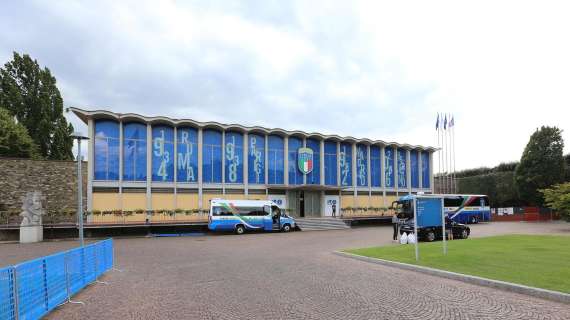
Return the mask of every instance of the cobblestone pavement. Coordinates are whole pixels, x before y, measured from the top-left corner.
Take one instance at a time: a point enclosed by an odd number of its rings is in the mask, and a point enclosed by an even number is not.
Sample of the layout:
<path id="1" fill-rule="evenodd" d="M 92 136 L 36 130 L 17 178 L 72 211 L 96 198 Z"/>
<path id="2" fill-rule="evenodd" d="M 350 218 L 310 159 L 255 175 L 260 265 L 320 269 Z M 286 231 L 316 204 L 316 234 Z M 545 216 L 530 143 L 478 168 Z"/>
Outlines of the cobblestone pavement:
<path id="1" fill-rule="evenodd" d="M 570 306 L 522 295 L 336 256 L 331 251 L 347 248 L 390 244 L 391 227 L 383 226 L 331 231 L 299 232 L 280 234 L 215 235 L 202 237 L 117 239 L 115 243 L 117 259 L 116 264 L 123 272 L 111 271 L 103 278 L 110 285 L 94 284 L 82 291 L 74 299 L 85 302 L 85 306 L 68 304 L 49 314 L 49 319 L 388 319 L 570 319 Z M 510 233 L 553 233 L 570 235 L 570 224 L 558 223 L 493 223 L 472 226 L 472 234 L 479 236 Z M 17 249 L 19 245 L 0 245 L 0 257 Z M 46 253 L 42 245 L 26 246 L 28 252 Z M 53 242 L 54 246 L 69 247 L 69 242 Z"/>

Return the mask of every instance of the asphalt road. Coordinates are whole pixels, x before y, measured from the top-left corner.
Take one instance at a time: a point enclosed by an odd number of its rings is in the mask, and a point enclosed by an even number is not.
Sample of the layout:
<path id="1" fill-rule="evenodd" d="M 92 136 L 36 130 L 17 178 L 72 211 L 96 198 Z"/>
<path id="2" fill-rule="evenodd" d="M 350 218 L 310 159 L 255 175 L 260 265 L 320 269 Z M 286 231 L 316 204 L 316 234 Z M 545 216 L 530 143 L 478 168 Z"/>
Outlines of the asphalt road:
<path id="1" fill-rule="evenodd" d="M 109 285 L 93 284 L 74 297 L 86 305 L 66 304 L 48 315 L 49 319 L 488 319 L 570 319 L 570 306 L 540 299 L 394 268 L 349 259 L 331 254 L 334 250 L 367 246 L 390 244 L 391 226 L 382 226 L 346 230 L 266 234 L 224 235 L 172 238 L 136 238 L 116 240 L 116 266 L 124 272 L 112 271 L 103 277 Z M 479 236 L 510 233 L 553 233 L 570 235 L 570 224 L 520 223 L 495 223 L 474 225 L 472 233 Z M 57 249 L 74 245 L 69 242 L 55 242 L 46 244 L 26 245 L 26 255 L 42 255 Z M 22 245 L 0 245 L 0 258 L 22 249 Z M 10 260 L 16 261 L 20 255 L 13 253 Z"/>

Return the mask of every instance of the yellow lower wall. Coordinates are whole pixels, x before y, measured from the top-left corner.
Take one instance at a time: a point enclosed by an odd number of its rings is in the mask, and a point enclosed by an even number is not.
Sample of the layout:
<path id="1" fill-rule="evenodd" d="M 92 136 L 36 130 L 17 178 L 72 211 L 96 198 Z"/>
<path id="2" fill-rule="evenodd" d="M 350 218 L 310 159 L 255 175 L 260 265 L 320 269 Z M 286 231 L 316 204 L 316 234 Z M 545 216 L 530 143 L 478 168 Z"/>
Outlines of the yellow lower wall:
<path id="1" fill-rule="evenodd" d="M 202 207 L 202 209 L 209 209 L 210 207 L 210 200 L 213 199 L 218 198 L 223 199 L 224 197 L 224 195 L 220 193 L 205 193 L 201 196 L 203 196 Z"/>
<path id="2" fill-rule="evenodd" d="M 92 210 L 98 210 L 102 211 L 113 210 L 117 210 L 121 209 L 120 202 L 120 198 L 118 193 L 93 193 L 92 202 Z"/>
<path id="3" fill-rule="evenodd" d="M 188 210 L 189 209 L 198 209 L 198 194 L 178 194 L 177 197 L 177 208 Z"/>
<path id="4" fill-rule="evenodd" d="M 151 195 L 152 199 L 152 209 L 155 210 L 159 210 L 163 209 L 172 210 L 176 209 L 175 207 L 174 198 L 174 194 L 164 194 L 158 193 L 160 194 L 153 194 Z"/>
<path id="5" fill-rule="evenodd" d="M 123 210 L 129 211 L 134 210 L 141 209 L 146 210 L 147 205 L 146 200 L 146 193 L 123 193 L 122 196 Z"/>

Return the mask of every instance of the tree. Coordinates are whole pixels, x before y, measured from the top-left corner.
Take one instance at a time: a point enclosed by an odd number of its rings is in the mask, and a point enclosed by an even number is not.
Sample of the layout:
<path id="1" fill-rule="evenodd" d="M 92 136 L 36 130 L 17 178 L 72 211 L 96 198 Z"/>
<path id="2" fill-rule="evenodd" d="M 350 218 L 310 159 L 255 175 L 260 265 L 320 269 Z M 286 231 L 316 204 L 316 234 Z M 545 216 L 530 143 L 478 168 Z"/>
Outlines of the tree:
<path id="1" fill-rule="evenodd" d="M 515 170 L 515 185 L 520 198 L 528 204 L 541 206 L 544 200 L 538 189 L 544 189 L 549 187 L 564 180 L 565 170 L 563 151 L 564 143 L 561 134 L 561 130 L 556 127 L 543 126 L 532 134 L 528 143 L 524 150 L 520 161 Z"/>
<path id="2" fill-rule="evenodd" d="M 560 213 L 565 219 L 565 220 L 570 221 L 570 182 L 566 182 L 566 183 L 555 185 L 552 188 L 540 190 L 544 197 L 547 206 Z"/>
<path id="3" fill-rule="evenodd" d="M 26 127 L 29 135 L 37 145 L 41 156 L 45 158 L 64 160 L 73 159 L 72 151 L 73 139 L 70 135 L 74 128 L 68 123 L 63 115 L 63 101 L 56 85 L 56 80 L 48 68 L 41 69 L 37 61 L 31 59 L 29 55 L 25 54 L 21 56 L 14 52 L 12 61 L 5 64 L 4 68 L 0 68 L 0 105 L 3 106 L 15 116 L 19 123 Z"/>
<path id="4" fill-rule="evenodd" d="M 29 135 L 25 127 L 21 124 L 16 122 L 11 114 L 5 108 L 0 108 L 0 156 L 38 159 L 39 155 L 37 147 Z"/>

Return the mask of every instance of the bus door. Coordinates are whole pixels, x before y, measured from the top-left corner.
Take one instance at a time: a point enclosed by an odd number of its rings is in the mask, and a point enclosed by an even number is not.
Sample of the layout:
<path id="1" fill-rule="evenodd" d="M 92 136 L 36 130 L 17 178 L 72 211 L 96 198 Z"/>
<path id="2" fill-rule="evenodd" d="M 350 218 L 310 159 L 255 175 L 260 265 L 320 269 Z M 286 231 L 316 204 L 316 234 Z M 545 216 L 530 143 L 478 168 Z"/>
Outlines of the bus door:
<path id="1" fill-rule="evenodd" d="M 272 205 L 271 208 L 272 228 L 274 230 L 280 230 L 281 228 L 281 211 L 279 207 L 275 205 Z"/>

